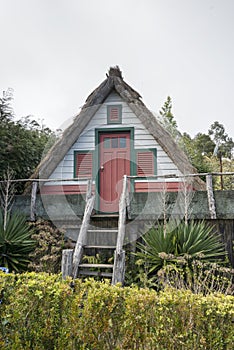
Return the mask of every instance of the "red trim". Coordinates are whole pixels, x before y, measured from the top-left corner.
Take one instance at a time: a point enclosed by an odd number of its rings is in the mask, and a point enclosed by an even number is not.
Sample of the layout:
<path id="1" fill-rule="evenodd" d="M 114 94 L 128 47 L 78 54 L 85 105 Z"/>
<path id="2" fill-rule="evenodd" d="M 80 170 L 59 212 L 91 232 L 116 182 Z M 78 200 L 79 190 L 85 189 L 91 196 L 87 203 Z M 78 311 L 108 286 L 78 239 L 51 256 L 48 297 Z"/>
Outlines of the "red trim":
<path id="1" fill-rule="evenodd" d="M 46 186 L 43 186 L 40 191 L 42 195 L 43 194 L 82 194 L 87 192 L 87 185 L 50 185 Z M 94 190 L 94 187 L 93 188 Z"/>
<path id="2" fill-rule="evenodd" d="M 177 192 L 182 190 L 184 184 L 180 182 L 166 182 L 168 183 L 162 182 L 135 182 L 135 192 L 160 192 L 164 190 L 164 189 L 168 192 Z"/>
<path id="3" fill-rule="evenodd" d="M 179 182 L 166 182 L 168 183 L 162 182 L 135 182 L 135 192 L 159 192 L 163 191 L 166 186 L 167 193 L 168 192 L 177 192 L 182 190 L 183 183 Z M 46 186 L 41 187 L 41 194 L 53 195 L 58 194 L 82 194 L 86 193 L 87 189 L 87 185 L 50 185 Z M 95 191 L 95 188 L 93 184 L 93 191 Z M 191 191 L 191 188 L 187 188 L 190 189 Z"/>

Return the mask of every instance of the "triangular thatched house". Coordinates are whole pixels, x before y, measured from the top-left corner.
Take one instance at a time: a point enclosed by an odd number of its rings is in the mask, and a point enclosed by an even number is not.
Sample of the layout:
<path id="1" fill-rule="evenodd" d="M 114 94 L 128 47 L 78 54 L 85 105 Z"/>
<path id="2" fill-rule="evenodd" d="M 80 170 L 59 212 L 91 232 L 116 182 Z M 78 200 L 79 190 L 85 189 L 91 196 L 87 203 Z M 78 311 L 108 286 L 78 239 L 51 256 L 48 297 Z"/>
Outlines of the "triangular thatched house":
<path id="1" fill-rule="evenodd" d="M 162 180 L 162 178 L 152 178 L 152 175 L 165 175 L 173 174 L 178 175 L 196 173 L 186 156 L 173 139 L 171 135 L 163 128 L 141 100 L 141 96 L 123 80 L 122 73 L 118 67 L 110 68 L 106 79 L 89 95 L 81 111 L 72 124 L 64 132 L 61 138 L 52 148 L 39 165 L 33 177 L 56 179 L 67 179 L 78 178 L 78 180 L 45 183 L 41 189 L 42 194 L 62 194 L 83 193 L 86 189 L 86 178 L 92 177 L 94 187 L 99 195 L 95 209 L 105 213 L 117 211 L 119 195 L 121 190 L 121 181 L 124 174 L 138 176 L 133 183 L 132 190 L 138 192 L 146 192 L 159 191 L 162 187 L 162 181 L 169 191 L 177 191 L 182 180 L 178 177 Z M 193 183 L 193 189 L 198 190 L 203 188 L 203 182 L 196 176 Z"/>

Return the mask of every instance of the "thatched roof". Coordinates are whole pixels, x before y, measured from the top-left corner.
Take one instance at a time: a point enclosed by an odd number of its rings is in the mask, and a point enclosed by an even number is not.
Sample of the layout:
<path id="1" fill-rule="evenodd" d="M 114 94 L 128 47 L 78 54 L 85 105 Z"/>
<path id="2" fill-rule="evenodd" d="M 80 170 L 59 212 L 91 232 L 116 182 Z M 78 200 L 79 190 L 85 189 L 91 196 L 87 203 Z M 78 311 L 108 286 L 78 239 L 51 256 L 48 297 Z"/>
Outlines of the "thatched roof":
<path id="1" fill-rule="evenodd" d="M 40 172 L 40 177 L 45 179 L 49 177 L 68 151 L 76 141 L 84 129 L 88 124 L 100 106 L 114 89 L 122 98 L 139 119 L 149 132 L 156 140 L 178 168 L 183 174 L 188 174 L 197 173 L 196 169 L 192 166 L 184 152 L 181 150 L 172 137 L 159 123 L 154 116 L 141 100 L 141 96 L 123 80 L 122 73 L 118 66 L 110 68 L 106 78 L 88 97 L 79 114 L 75 117 L 74 121 L 64 132 L 61 138 L 53 146 L 41 162 L 32 176 L 32 178 L 38 177 Z M 196 176 L 194 186 L 197 189 L 203 189 L 204 183 Z"/>

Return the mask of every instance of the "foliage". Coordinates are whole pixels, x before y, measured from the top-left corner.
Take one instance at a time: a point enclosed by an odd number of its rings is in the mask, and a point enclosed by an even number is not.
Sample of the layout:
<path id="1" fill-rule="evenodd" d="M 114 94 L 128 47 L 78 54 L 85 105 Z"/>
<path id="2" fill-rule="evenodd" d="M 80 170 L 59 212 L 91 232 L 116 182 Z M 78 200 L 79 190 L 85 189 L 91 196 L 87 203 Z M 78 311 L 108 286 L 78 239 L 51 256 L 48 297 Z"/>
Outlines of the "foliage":
<path id="1" fill-rule="evenodd" d="M 189 160 L 199 173 L 204 173 L 211 172 L 212 170 L 212 164 L 208 161 L 207 160 L 208 155 L 211 156 L 213 151 L 212 146 L 214 150 L 214 145 L 212 141 L 208 135 L 204 134 L 197 134 L 194 138 L 190 138 L 192 137 L 186 133 L 184 133 L 181 138 L 179 142 L 179 143 L 181 147 L 187 155 Z"/>
<path id="2" fill-rule="evenodd" d="M 159 112 L 159 116 L 158 117 L 159 121 L 166 130 L 176 139 L 181 136 L 178 130 L 177 123 L 172 112 L 172 101 L 170 96 L 168 96 L 167 99 Z"/>
<path id="3" fill-rule="evenodd" d="M 3 176 L 3 182 L 0 183 L 0 205 L 3 212 L 3 224 L 4 230 L 6 226 L 7 216 L 11 211 L 13 204 L 15 192 L 15 185 L 12 181 L 14 175 L 12 170 L 8 169 L 7 169 Z"/>
<path id="4" fill-rule="evenodd" d="M 224 247 L 216 233 L 212 232 L 213 228 L 205 225 L 205 222 L 195 222 L 191 221 L 187 224 L 183 221 L 177 225 L 175 221 L 168 224 L 160 224 L 157 228 L 153 227 L 142 237 L 144 243 L 138 243 L 139 250 L 136 254 L 138 258 L 142 260 L 142 263 L 146 263 L 149 267 L 149 272 L 156 272 L 164 266 L 171 263 L 171 256 L 178 257 L 188 257 L 191 261 L 194 259 L 205 260 L 211 262 L 220 261 L 225 255 Z"/>
<path id="5" fill-rule="evenodd" d="M 26 269 L 29 262 L 29 254 L 35 246 L 35 242 L 31 238 L 32 231 L 26 222 L 26 217 L 17 213 L 10 215 L 8 212 L 5 223 L 4 218 L 2 211 L 0 211 L 0 265 L 9 268 L 10 271 L 22 272 Z"/>
<path id="6" fill-rule="evenodd" d="M 199 173 L 220 172 L 233 171 L 233 153 L 234 143 L 231 137 L 228 136 L 223 125 L 216 121 L 209 127 L 208 134 L 202 133 L 198 133 L 193 138 L 187 133 L 180 134 L 176 128 L 179 138 L 178 143 L 188 157 L 193 166 L 197 169 Z M 223 177 L 220 185 L 220 179 L 215 178 L 216 189 L 232 189 L 232 183 L 230 178 Z M 227 167 L 231 169 L 226 169 L 225 162 L 229 162 L 229 167 Z M 166 111 L 165 107 L 163 111 Z"/>
<path id="7" fill-rule="evenodd" d="M 213 141 L 214 141 L 216 145 L 216 149 L 214 151 L 215 155 L 217 155 L 219 159 L 221 157 L 225 157 L 231 159 L 232 157 L 232 152 L 234 147 L 234 143 L 231 137 L 229 137 L 225 130 L 224 126 L 217 121 L 215 121 L 211 126 L 208 132 L 211 137 L 213 137 Z"/>
<path id="8" fill-rule="evenodd" d="M 36 246 L 34 250 L 30 254 L 30 263 L 28 267 L 30 271 L 40 272 L 57 273 L 61 271 L 61 267 L 62 251 L 65 247 L 64 234 L 59 230 L 50 222 L 45 220 L 40 219 L 35 222 L 31 222 L 30 226 L 33 230 L 32 239 L 36 242 Z"/>
<path id="9" fill-rule="evenodd" d="M 169 123 L 171 123 L 172 126 L 176 128 L 177 126 L 177 124 L 172 113 L 172 101 L 170 96 L 168 96 L 166 101 L 165 102 L 163 106 L 159 112 L 160 116 L 164 118 L 167 118 Z"/>
<path id="10" fill-rule="evenodd" d="M 157 291 L 159 289 L 159 285 L 158 280 L 156 275 L 150 273 L 150 267 L 148 263 L 141 259 L 133 260 L 133 254 L 130 250 L 130 252 L 127 252 L 126 256 L 125 269 L 125 276 L 124 285 L 127 286 L 137 285 L 140 288 L 153 288 Z"/>
<path id="11" fill-rule="evenodd" d="M 13 89 L 9 88 L 8 87 L 7 91 L 3 91 L 3 96 L 4 97 L 0 98 L 0 122 L 9 121 L 13 119 L 14 113 L 11 103 L 13 99 Z"/>
<path id="12" fill-rule="evenodd" d="M 44 150 L 46 146 L 48 147 L 52 145 L 56 138 L 55 133 L 43 125 L 40 125 L 37 121 L 33 120 L 28 116 L 16 121 L 14 119 L 14 113 L 11 104 L 13 97 L 12 92 L 6 92 L 0 100 L 0 116 L 1 120 L 0 127 L 0 177 L 1 179 L 8 168 L 13 169 L 16 179 L 26 179 L 30 177 L 41 159 Z M 20 192 L 23 188 L 23 183 L 17 185 L 17 190 Z"/>
<path id="13" fill-rule="evenodd" d="M 234 143 L 232 139 L 225 132 L 224 126 L 216 121 L 211 126 L 207 134 L 198 133 L 194 138 L 190 138 L 192 137 L 185 132 L 179 142 L 182 148 L 187 155 L 190 161 L 196 168 L 200 173 L 215 172 L 229 172 L 233 171 L 234 162 L 233 155 L 233 151 Z M 233 188 L 233 177 L 229 176 L 223 176 L 219 178 L 217 177 L 214 178 L 215 189 L 222 189 L 227 190 Z"/>
<path id="14" fill-rule="evenodd" d="M 221 183 L 221 176 L 213 176 L 213 182 L 214 190 L 222 190 L 220 189 L 227 190 L 233 190 L 234 188 L 234 175 L 223 175 L 222 178 L 222 186 Z M 212 157 L 210 158 L 206 157 L 206 161 L 208 165 L 212 172 L 220 172 L 220 161 L 221 160 L 216 157 Z M 234 159 L 222 158 L 222 170 L 224 173 L 233 172 L 234 168 Z"/>
<path id="15" fill-rule="evenodd" d="M 130 287 L 111 286 L 107 283 L 96 282 L 89 280 L 84 283 L 77 280 L 72 283 L 69 279 L 62 281 L 59 275 L 29 273 L 19 275 L 7 274 L 0 274 L 0 292 L 2 296 L 2 302 L 0 310 L 1 321 L 0 326 L 0 348 L 27 350 L 33 349 L 37 350 L 90 349 L 100 350 L 115 349 L 128 349 L 161 350 L 186 349 L 190 350 L 207 349 L 217 350 L 222 349 L 232 350 L 234 332 L 233 325 L 233 313 L 234 297 L 221 294 L 212 294 L 205 296 L 194 294 L 187 290 L 177 290 L 170 287 L 158 294 L 153 290 Z"/>
<path id="16" fill-rule="evenodd" d="M 224 159 L 228 159 L 231 163 L 231 167 L 233 168 L 232 160 L 234 144 L 232 138 L 228 136 L 223 125 L 216 121 L 211 125 L 208 131 L 208 134 L 202 133 L 198 133 L 193 138 L 187 133 L 181 134 L 179 130 L 174 116 L 172 112 L 172 101 L 169 95 L 163 106 L 159 112 L 158 118 L 163 127 L 169 132 L 178 143 L 187 156 L 192 165 L 196 168 L 199 173 L 220 172 L 225 172 L 226 170 L 222 163 L 224 163 Z M 215 178 L 216 189 L 232 189 L 233 182 L 229 178 L 223 177 L 219 179 Z M 219 164 L 217 166 L 217 160 L 219 160 Z"/>
<path id="17" fill-rule="evenodd" d="M 158 289 L 164 289 L 169 286 L 178 289 L 186 289 L 190 290 L 194 293 L 199 293 L 205 295 L 216 292 L 228 295 L 234 295 L 234 269 L 221 266 L 215 263 L 209 263 L 198 260 L 193 260 L 192 263 L 188 257 L 182 257 L 168 256 L 167 259 L 173 263 L 166 265 L 157 272 Z"/>
<path id="18" fill-rule="evenodd" d="M 213 142 L 209 135 L 203 133 L 199 133 L 197 134 L 196 134 L 193 140 L 193 145 L 196 153 L 199 155 L 210 157 L 212 156 L 214 151 L 215 145 L 214 140 Z"/>

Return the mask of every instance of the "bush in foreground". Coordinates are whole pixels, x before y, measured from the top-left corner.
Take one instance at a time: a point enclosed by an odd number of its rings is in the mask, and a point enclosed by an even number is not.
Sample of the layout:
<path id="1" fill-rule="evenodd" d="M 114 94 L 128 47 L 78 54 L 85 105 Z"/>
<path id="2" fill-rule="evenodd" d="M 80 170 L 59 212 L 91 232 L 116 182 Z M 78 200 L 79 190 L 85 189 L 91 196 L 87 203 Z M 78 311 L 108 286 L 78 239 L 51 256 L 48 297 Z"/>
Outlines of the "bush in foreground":
<path id="1" fill-rule="evenodd" d="M 196 349 L 232 349 L 234 337 L 233 321 L 234 315 L 234 297 L 220 294 L 203 296 L 190 291 L 170 289 L 157 293 L 153 290 L 130 287 L 111 286 L 107 283 L 96 282 L 89 280 L 84 283 L 78 280 L 71 284 L 70 280 L 62 281 L 60 275 L 55 275 L 28 273 L 17 275 L 0 273 L 0 289 L 2 301 L 0 309 L 1 316 L 0 335 L 0 348 L 23 350 L 32 349 L 36 350 L 91 349 L 99 350 L 112 349 Z"/>

